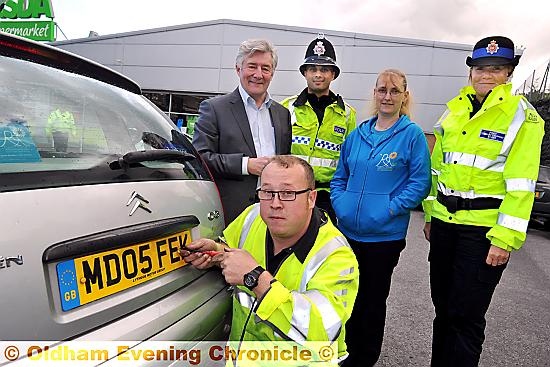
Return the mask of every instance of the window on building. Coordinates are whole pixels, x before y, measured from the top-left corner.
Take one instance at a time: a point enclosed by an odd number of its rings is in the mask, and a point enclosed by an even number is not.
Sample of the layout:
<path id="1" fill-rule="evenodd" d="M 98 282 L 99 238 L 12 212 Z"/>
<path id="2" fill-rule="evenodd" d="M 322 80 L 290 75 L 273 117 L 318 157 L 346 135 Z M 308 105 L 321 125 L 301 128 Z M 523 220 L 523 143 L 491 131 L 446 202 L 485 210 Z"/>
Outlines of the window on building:
<path id="1" fill-rule="evenodd" d="M 144 92 L 143 95 L 156 105 L 158 108 L 164 112 L 168 112 L 170 108 L 169 109 L 170 103 L 170 94 L 168 93 L 148 93 Z"/>
<path id="2" fill-rule="evenodd" d="M 206 99 L 211 97 L 209 96 L 186 95 L 178 94 L 172 94 L 171 112 L 190 113 L 198 113 L 198 109 L 201 102 Z"/>
<path id="3" fill-rule="evenodd" d="M 194 125 L 198 117 L 198 111 L 200 103 L 204 100 L 216 96 L 212 94 L 202 94 L 182 93 L 158 91 L 147 91 L 142 94 L 150 100 L 170 118 L 176 126 L 177 126 L 191 136 L 194 130 Z"/>

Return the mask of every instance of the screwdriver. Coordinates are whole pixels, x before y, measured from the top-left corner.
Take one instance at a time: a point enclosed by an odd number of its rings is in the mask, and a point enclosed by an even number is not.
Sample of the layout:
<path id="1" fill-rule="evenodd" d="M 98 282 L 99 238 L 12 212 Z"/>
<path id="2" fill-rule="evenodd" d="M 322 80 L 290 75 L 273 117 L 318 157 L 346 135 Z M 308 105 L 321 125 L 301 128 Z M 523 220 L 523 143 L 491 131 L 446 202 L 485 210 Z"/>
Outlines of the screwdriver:
<path id="1" fill-rule="evenodd" d="M 211 251 L 213 250 L 204 251 L 191 249 L 187 247 L 185 245 L 180 248 L 187 251 L 188 251 L 191 253 L 195 253 L 206 254 L 212 257 L 222 254 L 222 252 L 218 251 Z"/>

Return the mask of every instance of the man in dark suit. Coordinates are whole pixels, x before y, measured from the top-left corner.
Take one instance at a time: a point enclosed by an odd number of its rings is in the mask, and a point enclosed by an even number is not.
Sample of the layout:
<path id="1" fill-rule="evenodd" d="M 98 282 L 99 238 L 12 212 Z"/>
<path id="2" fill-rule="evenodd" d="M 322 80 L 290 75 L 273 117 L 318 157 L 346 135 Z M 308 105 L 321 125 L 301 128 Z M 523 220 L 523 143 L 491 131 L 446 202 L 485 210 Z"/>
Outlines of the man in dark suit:
<path id="1" fill-rule="evenodd" d="M 267 90 L 277 65 L 277 54 L 272 44 L 266 40 L 247 40 L 240 45 L 235 66 L 241 84 L 231 93 L 203 101 L 199 108 L 199 117 L 195 125 L 193 143 L 213 174 L 221 196 L 226 224 L 236 218 L 244 209 L 255 201 L 255 192 L 261 171 L 273 155 L 289 154 L 291 145 L 290 112 L 271 98 Z"/>

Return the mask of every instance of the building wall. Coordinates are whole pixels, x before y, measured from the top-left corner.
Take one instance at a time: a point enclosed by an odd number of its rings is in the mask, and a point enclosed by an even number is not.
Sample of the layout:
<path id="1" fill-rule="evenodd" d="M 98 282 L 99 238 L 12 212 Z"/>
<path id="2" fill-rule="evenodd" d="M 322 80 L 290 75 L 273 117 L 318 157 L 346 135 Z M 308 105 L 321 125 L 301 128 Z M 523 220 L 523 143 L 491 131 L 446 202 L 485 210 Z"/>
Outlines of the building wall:
<path id="1" fill-rule="evenodd" d="M 267 38 L 275 44 L 279 54 L 279 64 L 269 90 L 273 98 L 279 101 L 302 90 L 306 82 L 298 70 L 303 60 L 307 45 L 322 31 L 335 48 L 341 74 L 330 86 L 334 92 L 342 95 L 346 101 L 357 109 L 359 121 L 368 118 L 376 76 L 382 69 L 397 68 L 406 72 L 414 103 L 413 118 L 426 131 L 431 131 L 434 124 L 445 108 L 445 104 L 467 81 L 468 70 L 464 61 L 470 50 L 470 46 L 447 43 L 378 36 L 364 34 L 228 20 L 219 20 L 199 23 L 59 42 L 53 43 L 59 47 L 84 56 L 115 69 L 138 82 L 144 90 L 157 90 L 204 94 L 217 94 L 230 92 L 236 87 L 238 80 L 234 66 L 238 45 L 244 40 L 250 38 Z"/>

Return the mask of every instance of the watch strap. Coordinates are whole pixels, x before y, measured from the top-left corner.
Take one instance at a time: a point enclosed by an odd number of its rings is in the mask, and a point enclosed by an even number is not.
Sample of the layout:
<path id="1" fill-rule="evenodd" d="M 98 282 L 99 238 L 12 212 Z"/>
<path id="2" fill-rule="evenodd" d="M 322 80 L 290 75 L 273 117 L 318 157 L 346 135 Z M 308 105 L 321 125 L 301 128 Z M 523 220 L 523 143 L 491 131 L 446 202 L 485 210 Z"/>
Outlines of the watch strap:
<path id="1" fill-rule="evenodd" d="M 258 284 L 258 280 L 260 276 L 265 270 L 262 266 L 258 266 L 244 276 L 245 280 L 245 285 L 248 289 L 252 291 Z M 246 279 L 250 277 L 254 278 L 254 282 L 250 285 L 246 284 Z"/>
<path id="2" fill-rule="evenodd" d="M 265 270 L 262 266 L 258 266 L 251 271 L 252 272 L 254 272 L 259 277 Z"/>

